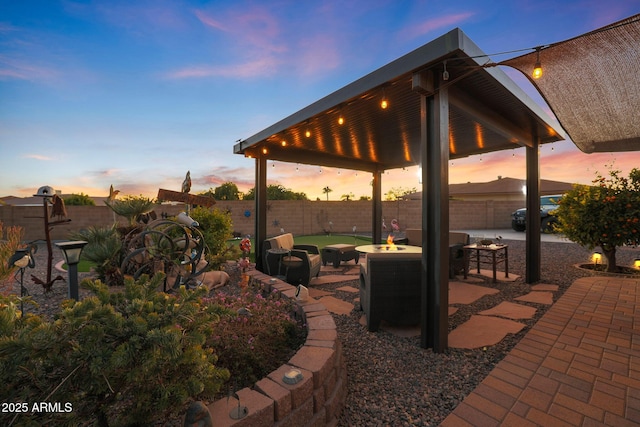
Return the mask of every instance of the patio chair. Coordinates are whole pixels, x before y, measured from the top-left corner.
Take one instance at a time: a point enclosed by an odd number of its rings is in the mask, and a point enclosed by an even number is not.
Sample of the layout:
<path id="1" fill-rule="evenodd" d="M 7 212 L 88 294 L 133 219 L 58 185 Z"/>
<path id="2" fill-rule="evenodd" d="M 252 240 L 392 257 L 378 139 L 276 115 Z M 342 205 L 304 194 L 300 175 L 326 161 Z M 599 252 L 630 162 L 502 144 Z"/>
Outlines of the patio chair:
<path id="1" fill-rule="evenodd" d="M 464 251 L 463 247 L 469 244 L 470 240 L 469 233 L 450 231 L 449 234 L 449 278 L 451 279 L 455 278 L 455 274 L 463 274 L 466 268 L 467 273 L 469 268 L 468 262 L 465 262 Z M 406 244 L 417 246 L 422 246 L 422 229 L 406 229 L 405 234 Z"/>
<path id="2" fill-rule="evenodd" d="M 316 245 L 299 245 L 294 244 L 294 237 L 290 232 L 264 240 L 263 249 L 263 258 L 268 274 L 272 275 L 283 273 L 287 282 L 296 285 L 301 284 L 307 287 L 312 278 L 318 276 L 321 266 L 321 258 L 319 250 Z M 277 256 L 271 256 L 269 251 L 273 249 L 282 249 L 287 250 Z"/>

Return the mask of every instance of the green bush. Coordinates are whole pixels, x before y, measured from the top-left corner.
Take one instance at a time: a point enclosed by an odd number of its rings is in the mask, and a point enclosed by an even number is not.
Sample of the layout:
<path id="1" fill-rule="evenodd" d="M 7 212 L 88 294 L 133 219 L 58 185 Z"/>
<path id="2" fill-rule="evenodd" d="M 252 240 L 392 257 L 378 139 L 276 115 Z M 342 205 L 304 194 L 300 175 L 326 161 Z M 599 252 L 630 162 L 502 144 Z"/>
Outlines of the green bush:
<path id="1" fill-rule="evenodd" d="M 571 240 L 592 249 L 599 246 L 607 260 L 607 272 L 616 272 L 618 268 L 616 261 L 616 248 L 624 245 L 635 246 L 640 245 L 640 169 L 635 168 L 630 171 L 628 178 L 621 176 L 621 171 L 611 169 L 607 177 L 597 174 L 592 186 L 576 185 L 560 200 L 558 209 L 554 210 L 558 221 L 556 230 L 564 234 Z"/>
<path id="2" fill-rule="evenodd" d="M 0 296 L 0 395 L 11 398 L 11 402 L 58 402 L 63 410 L 56 412 L 31 412 L 17 415 L 16 425 L 86 425 L 115 426 L 149 425 L 177 416 L 191 399 L 206 399 L 215 395 L 229 376 L 229 371 L 216 366 L 217 356 L 205 341 L 213 332 L 221 316 L 229 314 L 220 305 L 201 302 L 205 290 L 187 291 L 183 288 L 174 296 L 155 291 L 162 283 L 163 275 L 159 274 L 150 280 L 146 275 L 136 282 L 128 279 L 124 292 L 113 293 L 100 281 L 83 281 L 82 286 L 92 291 L 95 296 L 79 301 L 67 300 L 53 322 L 48 322 L 37 316 L 21 317 L 14 301 Z M 0 412 L 0 424 L 9 426 L 14 415 Z"/>
<path id="3" fill-rule="evenodd" d="M 83 193 L 78 194 L 72 194 L 63 198 L 65 205 L 70 206 L 95 206 L 95 202 L 90 196 Z"/>
<path id="4" fill-rule="evenodd" d="M 210 252 L 205 255 L 212 268 L 218 268 L 226 259 L 234 259 L 239 256 L 239 252 L 235 246 L 226 243 L 232 236 L 232 223 L 230 214 L 223 212 L 218 209 L 212 209 L 201 207 L 196 207 L 190 211 L 190 216 L 199 223 L 199 229 L 202 233 L 206 244 Z"/>

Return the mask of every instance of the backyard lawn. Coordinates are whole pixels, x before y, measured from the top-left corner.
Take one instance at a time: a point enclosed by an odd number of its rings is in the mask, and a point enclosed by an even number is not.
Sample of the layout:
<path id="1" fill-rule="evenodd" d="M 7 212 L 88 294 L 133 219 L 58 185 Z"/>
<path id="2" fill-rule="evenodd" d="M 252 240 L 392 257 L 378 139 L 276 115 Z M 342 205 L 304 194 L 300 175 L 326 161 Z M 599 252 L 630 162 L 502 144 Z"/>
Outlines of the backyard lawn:
<path id="1" fill-rule="evenodd" d="M 332 235 L 315 235 L 295 236 L 294 239 L 295 244 L 317 245 L 319 250 L 322 250 L 325 246 L 335 244 L 341 244 L 366 245 L 372 243 L 372 237 L 337 234 Z M 254 252 L 256 248 L 254 240 L 251 239 L 252 250 L 251 255 L 251 261 L 255 261 Z M 239 245 L 241 239 L 233 239 L 228 241 L 229 244 Z"/>

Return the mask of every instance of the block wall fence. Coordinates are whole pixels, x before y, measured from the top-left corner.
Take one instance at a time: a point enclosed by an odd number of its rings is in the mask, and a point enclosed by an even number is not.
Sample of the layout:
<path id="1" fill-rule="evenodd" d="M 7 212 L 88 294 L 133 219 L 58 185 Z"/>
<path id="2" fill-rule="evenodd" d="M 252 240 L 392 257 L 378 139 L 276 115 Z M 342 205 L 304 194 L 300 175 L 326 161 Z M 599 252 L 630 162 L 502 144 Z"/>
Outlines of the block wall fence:
<path id="1" fill-rule="evenodd" d="M 287 201 L 278 200 L 267 202 L 267 235 L 279 235 L 282 229 L 295 235 L 318 234 L 326 232 L 351 234 L 355 225 L 357 233 L 368 234 L 372 233 L 372 201 Z M 466 201 L 450 200 L 450 230 L 511 228 L 510 213 L 523 206 L 523 201 Z M 126 220 L 116 215 L 106 206 L 67 206 L 67 219 L 72 219 L 67 223 L 55 226 L 51 231 L 51 239 L 56 240 L 67 240 L 70 232 L 94 226 L 110 226 L 115 222 L 126 226 Z M 21 226 L 25 231 L 24 241 L 45 239 L 43 206 L 0 206 L 0 220 L 5 228 L 14 225 Z M 401 230 L 408 228 L 421 228 L 421 201 L 383 201 L 382 206 L 382 215 L 390 231 L 393 218 L 399 222 Z M 231 213 L 234 231 L 243 235 L 254 233 L 255 210 L 254 201 L 218 201 L 215 208 Z M 155 210 L 159 218 L 162 213 L 173 216 L 185 210 L 184 205 L 158 205 Z"/>

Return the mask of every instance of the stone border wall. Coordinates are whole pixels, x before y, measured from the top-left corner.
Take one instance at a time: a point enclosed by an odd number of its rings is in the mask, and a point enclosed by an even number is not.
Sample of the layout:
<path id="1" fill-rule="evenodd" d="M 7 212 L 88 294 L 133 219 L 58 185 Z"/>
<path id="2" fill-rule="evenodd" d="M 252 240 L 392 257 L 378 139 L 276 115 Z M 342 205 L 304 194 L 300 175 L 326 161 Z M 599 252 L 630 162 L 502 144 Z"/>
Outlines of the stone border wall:
<path id="1" fill-rule="evenodd" d="M 320 234 L 326 232 L 345 234 L 351 234 L 355 225 L 357 233 L 372 233 L 372 203 L 368 201 L 269 201 L 267 212 L 267 234 L 272 235 L 281 234 L 281 228 L 296 235 Z M 524 201 L 467 201 L 451 200 L 449 207 L 450 230 L 511 228 L 510 213 L 524 206 Z M 69 232 L 93 226 L 109 226 L 116 222 L 126 226 L 124 218 L 116 216 L 107 206 L 68 206 L 67 211 L 70 222 L 53 228 L 50 237 L 55 240 L 63 240 L 68 239 Z M 45 238 L 44 231 L 43 206 L 0 206 L 0 219 L 6 227 L 17 225 L 22 226 L 25 231 L 25 240 L 30 241 Z M 421 227 L 421 201 L 384 201 L 382 205 L 382 215 L 390 231 L 392 219 L 397 219 L 402 229 Z M 230 212 L 235 231 L 243 235 L 254 234 L 255 208 L 253 201 L 218 201 L 214 208 Z M 158 205 L 155 211 L 159 217 L 164 214 L 174 216 L 185 210 L 184 205 Z"/>
<path id="2" fill-rule="evenodd" d="M 268 426 L 289 427 L 308 426 L 312 427 L 335 426 L 346 399 L 347 391 L 347 378 L 346 363 L 333 318 L 323 305 L 311 298 L 307 302 L 297 302 L 306 319 L 308 334 L 305 344 L 288 362 L 255 384 L 254 389 L 246 388 L 237 392 L 241 405 L 247 407 L 249 413 L 243 419 L 235 420 L 230 417 L 230 413 L 239 403 L 235 398 L 224 398 L 209 404 L 209 410 L 216 426 L 257 427 Z M 271 277 L 258 271 L 250 271 L 250 275 L 269 289 L 276 289 L 289 298 L 295 298 L 296 287 L 277 279 L 271 284 Z M 294 385 L 285 384 L 282 380 L 284 374 L 294 367 L 302 372 L 303 380 Z"/>

